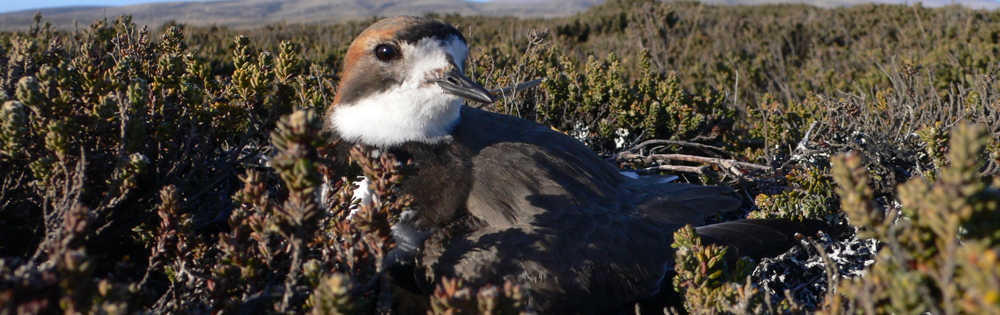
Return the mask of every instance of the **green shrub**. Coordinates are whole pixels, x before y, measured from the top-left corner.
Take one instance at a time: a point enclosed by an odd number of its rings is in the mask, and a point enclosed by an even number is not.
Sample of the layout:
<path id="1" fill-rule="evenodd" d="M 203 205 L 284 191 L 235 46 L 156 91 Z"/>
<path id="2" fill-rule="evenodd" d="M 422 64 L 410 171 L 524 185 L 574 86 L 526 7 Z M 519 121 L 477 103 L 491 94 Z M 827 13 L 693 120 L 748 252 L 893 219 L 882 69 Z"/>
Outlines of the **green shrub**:
<path id="1" fill-rule="evenodd" d="M 837 290 L 844 295 L 834 295 L 824 313 L 837 314 L 892 314 L 907 313 L 986 314 L 1000 311 L 1000 253 L 997 246 L 1000 241 L 1000 230 L 996 225 L 1000 217 L 1000 177 L 987 182 L 978 174 L 983 165 L 979 159 L 983 151 L 993 141 L 982 127 L 962 125 L 952 133 L 947 161 L 949 165 L 941 169 L 935 181 L 916 177 L 899 187 L 899 207 L 880 211 L 874 204 L 873 192 L 860 157 L 853 155 L 834 159 L 834 173 L 839 186 L 838 193 L 844 202 L 843 209 L 850 218 L 852 224 L 865 230 L 865 236 L 877 239 L 882 245 L 876 262 L 865 277 L 841 280 Z"/>
<path id="2" fill-rule="evenodd" d="M 388 311 L 392 298 L 381 258 L 395 246 L 388 230 L 412 199 L 392 192 L 411 169 L 386 154 L 372 159 L 368 148 L 355 148 L 350 161 L 331 161 L 319 118 L 335 96 L 346 47 L 373 19 L 334 25 L 277 24 L 250 30 L 168 24 L 154 31 L 135 25 L 128 16 L 101 20 L 75 31 L 58 31 L 39 17 L 28 32 L 0 32 L 0 240 L 0 313 L 98 313 L 172 312 L 367 313 Z M 536 19 L 442 16 L 466 32 L 472 47 L 468 74 L 492 89 L 544 77 L 541 87 L 509 95 L 486 109 L 529 118 L 576 136 L 602 154 L 627 152 L 640 158 L 619 162 L 649 174 L 679 169 L 683 181 L 733 184 L 746 199 L 745 211 L 718 217 L 847 218 L 883 248 L 866 277 L 843 278 L 819 310 L 828 313 L 997 313 L 997 229 L 995 181 L 982 180 L 1000 174 L 1000 127 L 997 71 L 999 12 L 873 4 L 827 10 L 801 5 L 711 6 L 690 2 L 610 1 L 589 11 L 565 18 Z M 718 263 L 724 250 L 703 245 L 686 229 L 678 232 L 678 281 L 692 311 L 707 313 L 790 312 L 810 310 L 793 295 L 776 300 L 746 276 L 754 267 L 745 260 L 732 267 Z M 524 292 L 513 283 L 469 289 L 456 280 L 442 284 L 427 300 L 439 312 L 524 312 Z M 376 203 L 358 206 L 350 221 L 352 177 L 362 174 L 371 179 Z M 963 122 L 989 131 L 959 131 L 950 142 L 946 135 Z M 672 140 L 642 147 L 634 144 L 647 139 Z M 856 151 L 846 161 L 829 157 Z M 670 154 L 674 159 L 649 157 Z"/>

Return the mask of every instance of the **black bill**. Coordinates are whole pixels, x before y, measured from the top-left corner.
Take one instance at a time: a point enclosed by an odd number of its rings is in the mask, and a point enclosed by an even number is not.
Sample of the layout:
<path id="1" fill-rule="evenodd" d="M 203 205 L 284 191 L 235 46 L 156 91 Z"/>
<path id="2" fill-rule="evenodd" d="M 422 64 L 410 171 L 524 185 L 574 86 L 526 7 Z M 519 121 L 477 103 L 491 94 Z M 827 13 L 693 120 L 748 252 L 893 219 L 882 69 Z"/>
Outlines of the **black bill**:
<path id="1" fill-rule="evenodd" d="M 475 101 L 488 104 L 494 102 L 494 98 L 492 94 L 482 86 L 465 76 L 455 68 L 451 70 L 442 78 L 436 83 L 448 93 L 454 95 Z"/>

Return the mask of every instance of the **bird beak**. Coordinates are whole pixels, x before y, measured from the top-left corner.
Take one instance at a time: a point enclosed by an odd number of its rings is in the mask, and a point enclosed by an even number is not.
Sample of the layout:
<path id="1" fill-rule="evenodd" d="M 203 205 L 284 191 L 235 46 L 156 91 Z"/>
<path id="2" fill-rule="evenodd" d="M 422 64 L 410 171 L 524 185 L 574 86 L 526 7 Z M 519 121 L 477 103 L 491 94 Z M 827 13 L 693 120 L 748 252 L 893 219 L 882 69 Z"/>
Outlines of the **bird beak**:
<path id="1" fill-rule="evenodd" d="M 446 93 L 462 97 L 471 100 L 487 104 L 491 103 L 495 101 L 492 94 L 482 86 L 462 74 L 457 68 L 454 68 L 448 72 L 440 79 L 436 82 Z"/>

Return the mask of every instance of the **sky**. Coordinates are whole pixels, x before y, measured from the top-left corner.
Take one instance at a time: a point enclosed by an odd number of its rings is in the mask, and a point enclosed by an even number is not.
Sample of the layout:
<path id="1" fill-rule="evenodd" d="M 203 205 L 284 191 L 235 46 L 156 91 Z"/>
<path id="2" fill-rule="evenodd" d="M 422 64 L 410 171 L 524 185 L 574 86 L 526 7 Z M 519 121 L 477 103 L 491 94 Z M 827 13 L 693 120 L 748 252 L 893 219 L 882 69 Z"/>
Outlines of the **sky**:
<path id="1" fill-rule="evenodd" d="M 72 6 L 121 6 L 137 4 L 160 2 L 193 2 L 197 0 L 5 0 L 0 2 L 0 12 L 6 12 L 46 8 Z"/>
<path id="2" fill-rule="evenodd" d="M 46 8 L 70 6 L 120 6 L 136 4 L 159 2 L 191 2 L 199 0 L 4 0 L 0 5 L 0 12 L 6 12 Z M 488 0 L 465 0 L 470 1 L 483 2 Z M 963 0 L 956 0 L 960 4 Z M 911 0 L 912 3 L 920 0 Z M 999 2 L 1000 0 L 992 0 Z"/>

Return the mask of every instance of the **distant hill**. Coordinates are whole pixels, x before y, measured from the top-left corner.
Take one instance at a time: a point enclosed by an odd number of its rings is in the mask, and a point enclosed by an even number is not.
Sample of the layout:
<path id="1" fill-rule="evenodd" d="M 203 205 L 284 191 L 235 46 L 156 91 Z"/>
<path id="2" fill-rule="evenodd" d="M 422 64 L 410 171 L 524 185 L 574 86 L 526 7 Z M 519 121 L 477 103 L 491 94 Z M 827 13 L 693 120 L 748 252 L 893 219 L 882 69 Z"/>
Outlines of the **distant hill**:
<path id="1" fill-rule="evenodd" d="M 110 19 L 122 14 L 131 14 L 137 24 L 157 27 L 168 21 L 197 25 L 222 25 L 237 28 L 251 27 L 280 22 L 299 23 L 333 23 L 354 19 L 361 19 L 377 16 L 422 15 L 431 11 L 442 14 L 457 13 L 463 15 L 508 15 L 520 17 L 548 17 L 573 15 L 605 0 L 496 0 L 483 3 L 458 0 L 234 0 L 230 1 L 190 2 L 167 2 L 114 7 L 68 7 L 30 10 L 0 14 L 0 30 L 26 30 L 32 23 L 34 12 L 41 12 L 46 20 L 60 29 L 72 29 L 77 21 L 82 28 L 97 19 L 106 17 Z M 719 4 L 805 3 L 821 7 L 831 7 L 873 2 L 864 0 L 705 0 L 704 3 Z M 1000 3 L 989 0 L 967 0 L 962 3 L 968 7 L 994 9 L 1000 7 Z M 950 4 L 951 0 L 932 0 L 923 2 L 930 7 Z M 875 2 L 902 2 L 889 0 L 880 0 Z"/>
<path id="2" fill-rule="evenodd" d="M 799 3 L 813 5 L 819 7 L 831 7 L 846 6 L 869 3 L 879 3 L 900 4 L 907 3 L 912 4 L 920 2 L 927 7 L 939 7 L 959 3 L 964 6 L 974 9 L 987 9 L 991 10 L 1000 8 L 1000 2 L 992 0 L 894 0 L 703 0 L 702 3 L 711 4 L 744 5 L 770 4 L 785 3 Z"/>
<path id="3" fill-rule="evenodd" d="M 194 25 L 224 25 L 232 27 L 250 27 L 283 21 L 298 23 L 332 23 L 352 19 L 362 19 L 376 16 L 421 15 L 430 12 L 445 14 L 456 13 L 463 15 L 510 15 L 522 17 L 548 17 L 569 15 L 584 11 L 593 5 L 600 4 L 604 0 L 510 0 L 481 3 L 458 0 L 237 0 L 233 1 L 193 2 L 171 2 L 144 4 L 116 7 L 70 7 L 23 11 L 0 14 L 0 30 L 26 29 L 31 24 L 34 13 L 40 11 L 45 19 L 61 29 L 73 28 L 73 20 L 78 21 L 81 26 L 90 24 L 93 20 L 105 17 L 112 18 L 121 14 L 132 14 L 135 23 L 156 26 L 171 20 Z"/>

